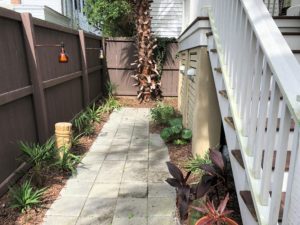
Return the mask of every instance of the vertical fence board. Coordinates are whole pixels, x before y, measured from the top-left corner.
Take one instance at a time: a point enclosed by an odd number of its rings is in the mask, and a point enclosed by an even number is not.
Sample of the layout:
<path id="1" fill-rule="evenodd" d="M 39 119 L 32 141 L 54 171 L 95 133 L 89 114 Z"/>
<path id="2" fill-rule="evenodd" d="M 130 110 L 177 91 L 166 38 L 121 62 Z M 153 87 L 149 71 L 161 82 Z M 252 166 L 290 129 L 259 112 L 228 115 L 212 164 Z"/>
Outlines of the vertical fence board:
<path id="1" fill-rule="evenodd" d="M 117 85 L 117 95 L 126 95 L 130 96 L 135 94 L 136 96 L 138 88 L 131 85 L 136 82 L 129 76 L 134 74 L 134 67 L 130 64 L 134 62 L 137 50 L 134 44 L 134 40 L 130 38 L 114 38 L 106 40 L 106 46 L 107 66 L 110 82 L 111 82 Z M 178 97 L 178 87 L 179 65 L 176 56 L 178 49 L 177 43 L 170 43 L 168 47 L 167 56 L 166 60 L 164 64 L 162 78 L 162 84 L 163 96 L 170 97 Z"/>
<path id="2" fill-rule="evenodd" d="M 6 192 L 9 185 L 13 184 L 23 173 L 19 173 L 29 167 L 17 160 L 21 153 L 19 149 L 19 142 L 24 141 L 29 143 L 42 142 L 49 138 L 54 132 L 54 123 L 64 121 L 69 121 L 85 107 L 89 102 L 102 94 L 102 87 L 105 80 L 102 80 L 103 68 L 99 59 L 99 51 L 89 52 L 86 56 L 85 66 L 86 80 L 82 79 L 83 68 L 81 59 L 81 51 L 86 52 L 85 46 L 80 45 L 79 32 L 40 20 L 33 19 L 29 13 L 20 14 L 10 10 L 0 8 L 0 25 L 1 29 L 0 42 L 0 69 L 1 73 L 0 92 L 0 133 L 1 137 L 0 154 L 0 196 Z M 66 51 L 69 56 L 69 62 L 65 65 L 58 62 L 60 48 L 52 45 L 59 44 L 64 41 Z M 94 35 L 84 34 L 86 40 L 91 47 L 101 46 L 101 38 Z M 83 81 L 92 88 L 86 90 Z"/>
<path id="3" fill-rule="evenodd" d="M 36 41 L 35 36 L 33 23 L 31 14 L 25 13 L 21 15 L 23 26 L 25 38 L 25 44 L 27 53 L 27 57 L 29 66 L 30 75 L 33 87 L 34 106 L 36 117 L 39 142 L 43 143 L 47 139 L 49 132 L 47 120 L 47 114 L 45 98 L 42 82 L 40 75 L 40 67 L 38 63 L 38 56 L 35 50 Z"/>

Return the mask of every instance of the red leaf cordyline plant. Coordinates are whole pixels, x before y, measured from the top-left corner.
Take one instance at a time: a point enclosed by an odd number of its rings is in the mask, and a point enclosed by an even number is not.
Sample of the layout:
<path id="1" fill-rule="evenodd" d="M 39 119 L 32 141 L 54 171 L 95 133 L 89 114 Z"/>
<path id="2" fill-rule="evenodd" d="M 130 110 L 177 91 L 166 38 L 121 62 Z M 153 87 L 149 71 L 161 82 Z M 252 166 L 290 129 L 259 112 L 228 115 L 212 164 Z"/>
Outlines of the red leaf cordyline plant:
<path id="1" fill-rule="evenodd" d="M 195 224 L 196 225 L 220 225 L 224 224 L 229 225 L 238 225 L 238 223 L 228 217 L 229 214 L 233 212 L 232 210 L 226 210 L 226 206 L 229 200 L 229 194 L 227 194 L 224 200 L 222 200 L 217 208 L 215 207 L 213 202 L 209 200 L 203 208 L 197 207 L 192 206 L 190 207 L 204 214 L 204 216 L 198 220 Z"/>
<path id="2" fill-rule="evenodd" d="M 209 149 L 209 157 L 211 161 L 211 164 L 203 164 L 199 167 L 205 172 L 202 176 L 201 180 L 198 184 L 194 184 L 190 185 L 187 182 L 191 172 L 188 172 L 186 176 L 184 177 L 182 172 L 177 166 L 170 162 L 167 162 L 168 169 L 173 178 L 167 178 L 166 182 L 177 189 L 177 206 L 179 210 L 180 219 L 183 220 L 187 219 L 188 215 L 188 209 L 192 201 L 203 197 L 209 192 L 214 189 L 219 200 L 219 196 L 217 186 L 221 185 L 227 189 L 227 183 L 226 164 L 222 154 L 216 149 Z"/>
<path id="3" fill-rule="evenodd" d="M 131 76 L 137 82 L 133 86 L 139 86 L 139 89 L 137 93 L 137 97 L 141 102 L 145 101 L 149 101 L 151 99 L 156 99 L 160 98 L 162 93 L 160 88 L 161 84 L 159 81 L 159 73 L 157 69 L 157 66 L 153 58 L 153 54 L 154 50 L 157 46 L 156 44 L 156 40 L 152 34 L 151 27 L 150 5 L 154 1 L 150 0 L 132 0 L 135 8 L 135 17 L 137 37 L 136 39 L 137 49 L 138 49 L 137 60 L 131 64 L 136 66 L 135 74 Z"/>

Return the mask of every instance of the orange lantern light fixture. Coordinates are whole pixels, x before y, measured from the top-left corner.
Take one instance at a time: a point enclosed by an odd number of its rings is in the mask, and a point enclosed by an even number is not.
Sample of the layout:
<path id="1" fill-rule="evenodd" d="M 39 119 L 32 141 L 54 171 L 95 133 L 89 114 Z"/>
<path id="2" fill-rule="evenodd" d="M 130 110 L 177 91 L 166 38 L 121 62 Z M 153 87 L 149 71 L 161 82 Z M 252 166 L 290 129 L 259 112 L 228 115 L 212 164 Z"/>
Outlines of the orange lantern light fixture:
<path id="1" fill-rule="evenodd" d="M 64 45 L 63 41 L 60 46 L 61 48 L 61 49 L 58 59 L 59 59 L 59 63 L 68 63 L 69 59 L 69 56 L 66 54 L 64 46 Z"/>

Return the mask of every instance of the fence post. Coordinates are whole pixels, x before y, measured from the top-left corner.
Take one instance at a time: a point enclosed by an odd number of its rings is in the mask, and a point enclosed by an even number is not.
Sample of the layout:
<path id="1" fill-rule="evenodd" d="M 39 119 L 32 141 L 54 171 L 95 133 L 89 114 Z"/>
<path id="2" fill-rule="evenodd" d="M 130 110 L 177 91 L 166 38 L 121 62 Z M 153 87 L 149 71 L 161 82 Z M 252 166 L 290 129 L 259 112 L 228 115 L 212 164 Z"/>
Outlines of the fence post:
<path id="1" fill-rule="evenodd" d="M 86 53 L 85 38 L 83 30 L 79 30 L 80 48 L 82 63 L 82 67 L 83 93 L 84 97 L 83 98 L 84 102 L 84 106 L 86 107 L 88 106 L 90 101 L 89 90 L 89 81 L 88 77 L 87 60 Z"/>
<path id="2" fill-rule="evenodd" d="M 24 39 L 25 43 L 29 69 L 31 81 L 32 82 L 33 92 L 34 107 L 37 124 L 38 137 L 40 144 L 46 141 L 49 135 L 48 123 L 47 112 L 45 97 L 43 85 L 41 76 L 41 72 L 39 64 L 38 55 L 36 51 L 36 40 L 33 22 L 32 17 L 30 13 L 22 13 L 21 15 L 23 28 L 24 32 Z"/>

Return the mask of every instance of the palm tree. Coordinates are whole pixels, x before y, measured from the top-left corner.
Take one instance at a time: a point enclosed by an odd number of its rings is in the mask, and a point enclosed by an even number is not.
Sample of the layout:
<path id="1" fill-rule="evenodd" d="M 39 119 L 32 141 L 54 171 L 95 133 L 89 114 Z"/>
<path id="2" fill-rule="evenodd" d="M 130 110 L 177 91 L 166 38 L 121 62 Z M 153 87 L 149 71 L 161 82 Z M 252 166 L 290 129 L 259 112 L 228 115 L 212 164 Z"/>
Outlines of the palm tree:
<path id="1" fill-rule="evenodd" d="M 136 33 L 137 31 L 136 39 L 136 43 L 138 52 L 136 61 L 132 64 L 136 66 L 135 75 L 131 75 L 137 82 L 134 86 L 139 86 L 139 89 L 137 93 L 137 97 L 141 102 L 145 101 L 149 101 L 151 99 L 156 100 L 161 97 L 162 92 L 160 88 L 161 84 L 159 80 L 159 73 L 157 69 L 157 66 L 153 58 L 153 50 L 157 47 L 156 40 L 153 35 L 151 29 L 151 25 L 150 6 L 153 1 L 151 0 L 132 0 L 133 6 L 134 4 L 135 13 Z"/>

